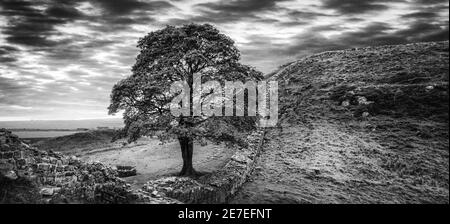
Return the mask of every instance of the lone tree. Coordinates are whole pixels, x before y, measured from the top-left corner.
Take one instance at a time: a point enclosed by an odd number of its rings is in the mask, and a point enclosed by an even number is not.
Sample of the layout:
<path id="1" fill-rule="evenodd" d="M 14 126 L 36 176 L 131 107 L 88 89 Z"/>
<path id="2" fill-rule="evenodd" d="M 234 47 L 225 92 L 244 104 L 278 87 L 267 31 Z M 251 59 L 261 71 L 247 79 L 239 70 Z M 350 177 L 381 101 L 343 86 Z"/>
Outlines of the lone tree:
<path id="1" fill-rule="evenodd" d="M 113 87 L 111 95 L 111 103 L 108 108 L 110 115 L 123 111 L 125 125 L 121 133 L 121 137 L 128 137 L 129 142 L 137 140 L 140 136 L 158 133 L 158 137 L 164 142 L 173 139 L 178 139 L 181 147 L 183 165 L 180 175 L 185 176 L 194 176 L 198 173 L 193 169 L 192 161 L 194 139 L 203 143 L 208 139 L 215 142 L 226 141 L 239 142 L 239 133 L 244 133 L 255 128 L 255 117 L 245 117 L 193 116 L 193 89 L 194 75 L 201 74 L 203 81 L 214 80 L 222 83 L 226 81 L 256 81 L 262 79 L 262 74 L 250 67 L 239 63 L 240 53 L 234 45 L 234 41 L 209 24 L 190 24 L 179 27 L 168 26 L 163 29 L 149 33 L 137 43 L 140 52 L 132 69 L 132 75 L 120 81 Z M 170 110 L 170 104 L 175 95 L 170 92 L 171 85 L 178 80 L 187 83 L 190 89 L 189 112 L 188 116 L 174 117 Z"/>

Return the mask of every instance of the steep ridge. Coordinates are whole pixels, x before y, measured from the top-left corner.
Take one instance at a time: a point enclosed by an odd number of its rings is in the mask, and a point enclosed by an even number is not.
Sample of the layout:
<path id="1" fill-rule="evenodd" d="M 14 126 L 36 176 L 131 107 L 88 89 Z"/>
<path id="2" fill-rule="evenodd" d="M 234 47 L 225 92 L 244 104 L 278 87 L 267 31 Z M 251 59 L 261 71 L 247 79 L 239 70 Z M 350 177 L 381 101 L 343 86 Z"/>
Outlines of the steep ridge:
<path id="1" fill-rule="evenodd" d="M 280 127 L 268 131 L 265 145 L 252 180 L 237 194 L 232 203 L 449 203 L 448 87 L 449 69 L 448 59 L 449 46 L 448 42 L 421 43 L 404 45 L 374 47 L 327 52 L 307 57 L 282 67 L 269 78 L 279 80 Z"/>

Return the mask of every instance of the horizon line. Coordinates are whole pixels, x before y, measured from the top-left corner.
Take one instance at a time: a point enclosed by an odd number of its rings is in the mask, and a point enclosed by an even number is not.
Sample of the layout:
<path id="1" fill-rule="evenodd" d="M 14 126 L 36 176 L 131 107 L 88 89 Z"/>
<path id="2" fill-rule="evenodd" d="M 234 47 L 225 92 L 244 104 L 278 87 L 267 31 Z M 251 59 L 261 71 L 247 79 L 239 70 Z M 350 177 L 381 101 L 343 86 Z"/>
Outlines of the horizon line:
<path id="1" fill-rule="evenodd" d="M 121 117 L 107 117 L 93 118 L 89 118 L 71 119 L 26 119 L 20 120 L 22 119 L 12 120 L 2 120 L 1 116 L 0 118 L 0 122 L 9 122 L 30 121 L 74 121 L 91 120 L 100 120 L 117 119 L 124 119 Z"/>

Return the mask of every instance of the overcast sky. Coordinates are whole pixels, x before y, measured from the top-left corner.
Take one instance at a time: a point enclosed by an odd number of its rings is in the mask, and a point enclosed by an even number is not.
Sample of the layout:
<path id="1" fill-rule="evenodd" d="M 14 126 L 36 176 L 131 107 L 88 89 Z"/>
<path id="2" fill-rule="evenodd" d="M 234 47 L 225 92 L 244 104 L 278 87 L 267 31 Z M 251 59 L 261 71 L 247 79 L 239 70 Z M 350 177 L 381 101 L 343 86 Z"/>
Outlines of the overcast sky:
<path id="1" fill-rule="evenodd" d="M 170 25 L 178 25 L 191 22 L 214 24 L 224 33 L 233 38 L 241 52 L 243 62 L 267 73 L 283 64 L 313 53 L 330 50 L 376 45 L 445 40 L 449 39 L 449 0 L 247 0 L 223 1 L 189 0 L 154 1 L 126 0 L 0 0 L 0 120 L 58 119 L 106 118 L 111 88 L 118 81 L 128 75 L 137 53 L 136 42 L 148 32 Z"/>

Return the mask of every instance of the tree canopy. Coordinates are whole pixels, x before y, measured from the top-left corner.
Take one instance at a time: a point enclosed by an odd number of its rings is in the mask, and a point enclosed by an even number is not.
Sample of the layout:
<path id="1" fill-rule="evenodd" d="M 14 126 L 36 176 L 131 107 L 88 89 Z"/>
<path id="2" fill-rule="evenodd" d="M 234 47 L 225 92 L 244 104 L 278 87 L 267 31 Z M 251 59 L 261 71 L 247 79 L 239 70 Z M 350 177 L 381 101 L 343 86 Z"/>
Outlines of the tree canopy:
<path id="1" fill-rule="evenodd" d="M 190 105 L 192 109 L 192 88 L 195 74 L 201 74 L 202 82 L 213 80 L 220 82 L 239 80 L 243 82 L 251 80 L 257 81 L 262 79 L 262 74 L 251 67 L 240 63 L 240 54 L 232 39 L 221 33 L 214 26 L 207 24 L 191 24 L 178 27 L 168 26 L 163 29 L 149 33 L 139 41 L 137 46 L 140 50 L 130 76 L 120 81 L 113 87 L 111 95 L 111 103 L 108 109 L 110 114 L 114 114 L 123 111 L 125 126 L 122 132 L 131 142 L 144 135 L 152 134 L 156 131 L 161 131 L 158 136 L 164 141 L 169 139 L 178 138 L 183 149 L 184 145 L 192 144 L 194 139 L 204 140 L 209 139 L 219 141 L 232 141 L 237 139 L 232 135 L 238 131 L 250 130 L 255 127 L 255 117 L 222 117 L 214 116 L 210 117 L 189 115 L 176 117 L 170 113 L 170 104 L 175 95 L 170 89 L 173 82 L 184 81 L 189 85 L 191 93 Z"/>

